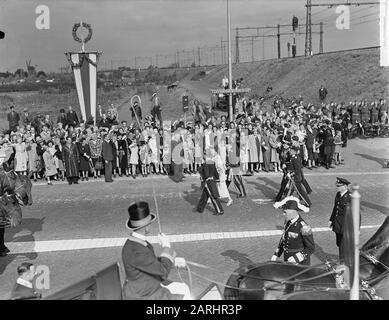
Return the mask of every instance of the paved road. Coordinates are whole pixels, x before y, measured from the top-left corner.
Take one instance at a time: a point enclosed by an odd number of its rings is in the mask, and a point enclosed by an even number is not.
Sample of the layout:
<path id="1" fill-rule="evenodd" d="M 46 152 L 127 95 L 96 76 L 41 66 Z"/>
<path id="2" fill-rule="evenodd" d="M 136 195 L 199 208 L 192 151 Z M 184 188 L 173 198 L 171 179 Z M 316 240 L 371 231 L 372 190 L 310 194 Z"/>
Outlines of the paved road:
<path id="1" fill-rule="evenodd" d="M 0 259 L 0 299 L 6 299 L 16 278 L 16 267 L 22 260 L 50 266 L 52 288 L 43 294 L 49 294 L 89 275 L 120 259 L 121 246 L 127 234 L 124 224 L 127 218 L 127 208 L 132 201 L 143 199 L 150 203 L 151 209 L 155 210 L 152 194 L 153 185 L 156 192 L 163 232 L 169 235 L 178 254 L 189 260 L 210 266 L 208 270 L 192 268 L 194 272 L 221 284 L 226 282 L 232 271 L 240 266 L 269 259 L 279 239 L 283 221 L 281 211 L 274 209 L 271 202 L 277 191 L 282 175 L 272 173 L 244 178 L 249 198 L 235 200 L 235 191 L 231 188 L 235 204 L 225 209 L 225 216 L 214 216 L 211 206 L 202 214 L 193 211 L 200 195 L 199 180 L 197 176 L 187 177 L 184 182 L 177 184 L 166 177 L 133 178 L 121 178 L 111 184 L 91 180 L 72 187 L 62 182 L 53 186 L 38 184 L 33 187 L 34 206 L 24 208 L 24 219 L 21 227 L 7 230 L 6 241 L 13 254 Z M 312 264 L 336 257 L 337 250 L 333 233 L 326 229 L 335 193 L 335 177 L 340 175 L 361 186 L 361 200 L 362 224 L 368 227 L 361 230 L 361 243 L 365 242 L 375 231 L 389 213 L 389 203 L 387 196 L 389 189 L 389 172 L 382 168 L 380 163 L 385 157 L 387 140 L 381 140 L 371 144 L 369 140 L 352 140 L 345 156 L 349 157 L 344 166 L 340 166 L 333 170 L 306 171 L 306 176 L 314 191 L 311 196 L 313 206 L 310 213 L 301 215 L 315 230 L 314 235 L 317 247 Z M 198 294 L 208 286 L 209 282 L 194 275 L 194 293 Z M 151 226 L 154 234 L 158 233 L 158 223 Z M 177 279 L 179 275 L 173 270 L 171 279 Z M 180 272 L 185 279 L 186 272 Z"/>

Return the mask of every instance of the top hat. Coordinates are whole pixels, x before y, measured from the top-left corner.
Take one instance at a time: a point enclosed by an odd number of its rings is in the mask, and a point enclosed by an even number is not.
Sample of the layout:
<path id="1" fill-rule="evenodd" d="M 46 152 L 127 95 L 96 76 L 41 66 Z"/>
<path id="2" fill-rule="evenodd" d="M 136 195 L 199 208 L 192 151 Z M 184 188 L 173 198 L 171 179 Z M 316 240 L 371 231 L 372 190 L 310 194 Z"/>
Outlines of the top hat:
<path id="1" fill-rule="evenodd" d="M 347 186 L 351 183 L 346 179 L 337 177 L 336 185 L 339 186 L 345 185 Z"/>
<path id="2" fill-rule="evenodd" d="M 298 211 L 309 212 L 309 207 L 307 207 L 300 203 L 300 202 L 298 198 L 293 196 L 289 196 L 278 202 L 275 202 L 273 206 L 276 208 L 279 208 L 285 210 L 293 210 Z"/>
<path id="3" fill-rule="evenodd" d="M 135 231 L 146 226 L 150 224 L 156 219 L 156 215 L 150 212 L 148 203 L 143 201 L 139 201 L 141 202 L 136 202 L 131 204 L 128 209 L 129 217 L 129 218 L 126 223 L 126 227 L 131 230 Z"/>

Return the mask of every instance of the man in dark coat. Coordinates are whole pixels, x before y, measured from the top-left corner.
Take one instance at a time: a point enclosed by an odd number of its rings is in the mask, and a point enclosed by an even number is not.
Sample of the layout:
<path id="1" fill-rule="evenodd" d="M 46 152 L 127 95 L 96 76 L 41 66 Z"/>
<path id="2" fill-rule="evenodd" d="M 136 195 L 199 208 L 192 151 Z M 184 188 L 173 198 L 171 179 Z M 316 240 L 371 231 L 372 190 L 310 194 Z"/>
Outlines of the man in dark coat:
<path id="1" fill-rule="evenodd" d="M 23 111 L 23 113 L 21 117 L 21 121 L 24 126 L 30 125 L 32 121 L 32 117 L 29 113 L 27 108 L 26 107 Z"/>
<path id="2" fill-rule="evenodd" d="M 344 256 L 343 247 L 343 240 L 344 226 L 345 216 L 346 212 L 351 200 L 349 191 L 348 190 L 348 186 L 350 183 L 347 179 L 341 178 L 337 178 L 336 184 L 337 190 L 335 201 L 331 216 L 329 220 L 329 226 L 336 235 L 336 244 L 339 249 L 339 259 L 343 260 Z"/>
<path id="3" fill-rule="evenodd" d="M 151 110 L 151 114 L 152 116 L 154 124 L 157 117 L 160 123 L 160 126 L 162 126 L 162 111 L 159 94 L 159 88 L 157 88 L 156 92 L 153 94 L 150 100 L 153 102 L 153 106 Z"/>
<path id="4" fill-rule="evenodd" d="M 335 148 L 334 137 L 334 133 L 332 128 L 330 125 L 331 122 L 328 120 L 326 120 L 323 125 L 323 142 L 325 159 L 326 169 L 334 168 L 334 166 L 332 166 L 332 160 Z"/>
<path id="5" fill-rule="evenodd" d="M 79 120 L 77 115 L 75 111 L 73 111 L 72 106 L 69 106 L 68 109 L 68 111 L 66 115 L 67 120 L 67 124 L 70 126 L 75 127 L 79 124 Z"/>
<path id="6" fill-rule="evenodd" d="M 12 131 L 16 132 L 17 128 L 18 124 L 19 126 L 20 117 L 18 113 L 14 110 L 14 106 L 12 104 L 10 107 L 10 111 L 7 116 L 7 119 L 9 123 L 9 131 L 12 132 Z"/>
<path id="7" fill-rule="evenodd" d="M 310 265 L 310 257 L 313 253 L 315 249 L 315 245 L 311 228 L 301 217 L 298 213 L 298 211 L 308 212 L 309 209 L 300 203 L 298 198 L 291 196 L 281 201 L 274 204 L 274 207 L 283 209 L 284 211 L 285 220 L 284 231 L 277 248 L 272 257 L 271 260 L 276 261 L 283 253 L 285 262 L 295 263 L 305 265 Z"/>
<path id="8" fill-rule="evenodd" d="M 67 116 L 64 109 L 62 107 L 60 110 L 60 113 L 57 118 L 57 124 L 60 123 L 62 123 L 64 129 L 66 127 L 67 123 Z"/>
<path id="9" fill-rule="evenodd" d="M 34 265 L 32 263 L 24 262 L 19 265 L 17 269 L 18 277 L 15 284 L 10 297 L 11 300 L 18 300 L 37 299 L 41 298 L 41 294 L 36 291 L 33 285 L 33 280 L 36 274 Z"/>
<path id="10" fill-rule="evenodd" d="M 327 89 L 322 85 L 319 90 L 319 97 L 321 101 L 324 101 L 328 93 Z"/>
<path id="11" fill-rule="evenodd" d="M 177 257 L 175 251 L 171 249 L 170 243 L 168 239 L 163 233 L 158 236 L 162 248 L 162 252 L 158 258 L 155 254 L 152 245 L 146 241 L 145 235 L 150 233 L 150 224 L 157 219 L 155 214 L 151 213 L 147 202 L 137 202 L 130 205 L 128 209 L 129 217 L 126 224 L 126 228 L 130 230 L 130 235 L 124 245 L 122 251 L 122 259 L 126 277 L 123 287 L 123 296 L 125 300 L 156 300 L 191 299 L 189 287 L 184 283 L 168 281 L 168 276 L 173 266 L 178 267 L 186 267 L 185 259 Z M 139 232 L 138 231 L 144 232 L 144 235 Z"/>
<path id="12" fill-rule="evenodd" d="M 68 181 L 69 184 L 78 184 L 79 174 L 79 170 L 78 165 L 79 167 L 80 157 L 79 152 L 76 143 L 75 138 L 67 137 L 66 142 L 63 146 L 62 151 L 62 157 L 65 165 L 66 173 L 66 177 Z"/>
<path id="13" fill-rule="evenodd" d="M 104 140 L 102 144 L 102 156 L 104 163 L 104 168 L 105 182 L 113 182 L 112 175 L 112 163 L 114 159 L 113 151 L 112 146 L 110 139 L 110 137 L 107 133 L 104 137 Z"/>
<path id="14" fill-rule="evenodd" d="M 200 199 L 196 209 L 198 212 L 202 213 L 207 205 L 208 199 L 210 199 L 214 207 L 215 211 L 214 215 L 223 215 L 224 211 L 220 202 L 218 189 L 215 181 L 220 179 L 214 161 L 212 160 L 211 151 L 210 149 L 206 149 L 205 153 L 206 153 L 205 161 L 199 169 L 199 175 L 200 173 L 202 191 Z"/>

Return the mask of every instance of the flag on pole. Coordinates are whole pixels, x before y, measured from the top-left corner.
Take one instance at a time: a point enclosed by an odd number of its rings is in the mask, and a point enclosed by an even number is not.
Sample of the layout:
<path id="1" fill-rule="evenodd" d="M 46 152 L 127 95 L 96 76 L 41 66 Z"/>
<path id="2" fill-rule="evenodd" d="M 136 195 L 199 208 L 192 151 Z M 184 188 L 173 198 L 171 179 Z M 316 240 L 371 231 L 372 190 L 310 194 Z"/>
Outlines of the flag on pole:
<path id="1" fill-rule="evenodd" d="M 96 110 L 97 88 L 97 64 L 101 52 L 70 52 L 66 54 L 73 71 L 78 97 L 82 117 L 85 122 L 92 118 L 96 121 Z"/>

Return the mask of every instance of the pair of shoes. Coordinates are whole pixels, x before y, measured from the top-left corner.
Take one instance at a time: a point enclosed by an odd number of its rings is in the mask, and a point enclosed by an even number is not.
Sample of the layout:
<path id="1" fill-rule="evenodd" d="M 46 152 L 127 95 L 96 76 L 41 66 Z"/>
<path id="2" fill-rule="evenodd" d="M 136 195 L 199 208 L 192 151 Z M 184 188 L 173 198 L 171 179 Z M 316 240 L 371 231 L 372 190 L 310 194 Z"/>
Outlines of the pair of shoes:
<path id="1" fill-rule="evenodd" d="M 86 181 L 89 181 L 89 177 L 86 177 Z"/>
<path id="2" fill-rule="evenodd" d="M 216 212 L 212 215 L 220 216 L 218 215 L 223 215 L 224 213 L 224 211 L 223 211 L 219 213 Z"/>
<path id="3" fill-rule="evenodd" d="M 78 181 L 74 181 L 74 184 L 78 184 Z"/>
<path id="4" fill-rule="evenodd" d="M 82 176 L 81 181 L 84 181 L 84 177 L 83 178 Z"/>
<path id="5" fill-rule="evenodd" d="M 133 177 L 131 178 L 136 179 L 136 176 L 134 175 L 131 176 Z"/>
<path id="6" fill-rule="evenodd" d="M 69 180 L 68 184 L 71 185 L 74 183 L 70 181 Z"/>
<path id="7" fill-rule="evenodd" d="M 110 181 L 106 181 L 104 182 L 110 183 L 114 181 L 112 180 L 108 180 Z"/>
<path id="8" fill-rule="evenodd" d="M 312 167 L 307 167 L 308 170 L 312 170 Z"/>
<path id="9" fill-rule="evenodd" d="M 65 181 L 65 177 L 64 178 L 63 176 L 62 181 Z"/>
<path id="10" fill-rule="evenodd" d="M 94 176 L 94 179 L 97 179 L 97 176 Z"/>
<path id="11" fill-rule="evenodd" d="M 52 185 L 52 183 L 50 182 L 46 183 L 49 185 Z"/>
<path id="12" fill-rule="evenodd" d="M 226 206 L 228 207 L 232 205 L 233 204 L 233 200 L 231 199 L 227 202 Z"/>
<path id="13" fill-rule="evenodd" d="M 336 167 L 331 165 L 330 168 L 334 168 Z"/>
<path id="14" fill-rule="evenodd" d="M 37 180 L 38 179 L 34 178 L 34 182 L 37 182 Z"/>

